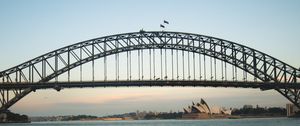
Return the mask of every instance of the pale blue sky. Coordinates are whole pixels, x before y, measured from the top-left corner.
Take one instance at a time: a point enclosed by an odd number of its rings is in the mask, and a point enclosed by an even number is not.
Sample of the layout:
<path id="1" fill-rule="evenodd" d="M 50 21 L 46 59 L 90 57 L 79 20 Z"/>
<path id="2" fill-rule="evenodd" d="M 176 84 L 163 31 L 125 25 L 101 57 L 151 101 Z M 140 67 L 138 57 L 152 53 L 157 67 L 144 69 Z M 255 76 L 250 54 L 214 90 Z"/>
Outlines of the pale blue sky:
<path id="1" fill-rule="evenodd" d="M 296 0 L 253 0 L 249 1 L 241 0 L 209 0 L 205 1 L 197 0 L 166 0 L 162 1 L 156 0 L 127 0 L 125 1 L 117 0 L 28 0 L 24 1 L 10 0 L 1 0 L 0 3 L 0 65 L 0 71 L 16 65 L 33 58 L 58 48 L 81 41 L 89 39 L 113 34 L 137 31 L 142 28 L 146 30 L 161 30 L 158 25 L 165 19 L 171 23 L 166 30 L 175 31 L 189 32 L 217 37 L 243 44 L 269 54 L 295 67 L 300 67 L 299 49 L 300 45 L 300 7 L 300 1 Z M 254 102 L 264 105 L 284 106 L 288 101 L 276 92 L 272 91 L 262 92 L 258 90 L 246 89 L 204 88 L 107 88 L 97 88 L 95 89 L 71 89 L 65 90 L 60 93 L 50 90 L 43 90 L 31 94 L 12 107 L 13 111 L 31 115 L 86 114 L 101 115 L 134 111 L 137 109 L 158 111 L 181 110 L 185 105 L 190 104 L 192 100 L 196 100 L 205 97 L 209 103 L 229 107 L 236 107 Z M 98 97 L 106 100 L 95 102 L 90 102 L 83 100 L 90 98 Z M 125 93 L 123 95 L 114 95 L 119 92 Z"/>

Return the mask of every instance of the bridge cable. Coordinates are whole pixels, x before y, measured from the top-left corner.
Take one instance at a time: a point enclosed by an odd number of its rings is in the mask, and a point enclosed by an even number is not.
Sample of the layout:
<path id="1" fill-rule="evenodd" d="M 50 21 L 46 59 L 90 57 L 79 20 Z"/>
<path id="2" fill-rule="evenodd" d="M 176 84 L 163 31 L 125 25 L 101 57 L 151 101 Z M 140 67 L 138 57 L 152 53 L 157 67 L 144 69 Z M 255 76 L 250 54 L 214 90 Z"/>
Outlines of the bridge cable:
<path id="1" fill-rule="evenodd" d="M 137 80 L 140 80 L 140 66 L 141 68 L 140 63 L 140 59 L 141 61 L 140 56 L 140 49 L 138 49 L 138 77 L 139 79 Z"/>
<path id="2" fill-rule="evenodd" d="M 118 58 L 117 54 L 119 53 L 116 53 L 115 56 L 115 73 L 116 81 L 118 81 Z M 116 49 L 118 49 L 117 42 L 116 40 L 115 43 Z"/>
<path id="3" fill-rule="evenodd" d="M 152 80 L 152 70 L 151 65 L 152 67 L 151 63 L 152 65 L 151 57 L 152 57 L 151 53 L 151 49 L 149 47 L 149 65 L 150 63 L 149 67 L 150 75 L 149 73 L 150 77 L 150 80 Z"/>
<path id="4" fill-rule="evenodd" d="M 245 71 L 241 72 L 243 73 L 243 81 L 245 81 L 246 80 L 245 75 Z"/>
<path id="5" fill-rule="evenodd" d="M 176 76 L 177 80 L 179 79 L 179 75 L 178 68 L 179 70 L 178 59 L 178 49 L 176 49 L 176 70 L 177 68 L 176 72 Z M 178 43 L 178 38 L 176 36 L 175 41 L 175 43 Z M 178 48 L 178 47 L 177 46 L 177 48 Z"/>
<path id="6" fill-rule="evenodd" d="M 117 54 L 114 54 L 115 58 L 115 79 L 117 82 Z M 115 41 L 115 47 L 117 43 Z M 117 48 L 117 47 L 116 46 L 116 48 Z"/>
<path id="7" fill-rule="evenodd" d="M 127 59 L 127 72 L 126 70 L 127 74 L 127 80 L 129 80 L 129 53 L 127 49 L 126 53 L 127 57 L 126 61 Z M 129 41 L 128 43 L 129 39 L 128 41 L 129 37 L 127 40 L 127 44 L 129 47 Z"/>
<path id="8" fill-rule="evenodd" d="M 92 75 L 93 73 L 92 78 L 93 83 L 95 78 L 94 73 L 95 75 L 94 68 L 94 43 L 92 46 L 92 54 L 93 58 L 92 63 Z"/>
<path id="9" fill-rule="evenodd" d="M 68 82 L 70 82 L 70 50 L 68 48 Z M 43 74 L 44 74 L 44 73 L 43 72 Z"/>
<path id="10" fill-rule="evenodd" d="M 238 80 L 237 73 L 238 75 L 237 71 L 237 67 L 235 65 L 235 77 L 236 81 Z"/>
<path id="11" fill-rule="evenodd" d="M 210 56 L 210 78 L 211 82 L 213 78 L 213 71 L 212 60 L 212 56 Z M 211 50 L 212 46 L 212 41 L 210 41 L 210 45 L 209 48 L 211 52 L 213 50 Z M 212 54 L 213 53 L 211 53 L 211 54 Z"/>
<path id="12" fill-rule="evenodd" d="M 55 78 L 55 82 L 58 82 L 58 78 L 57 74 L 58 68 L 58 55 L 56 51 L 55 56 L 55 69 L 56 73 L 55 71 L 56 75 Z M 34 66 L 33 67 L 34 69 Z M 34 71 L 33 72 L 34 74 Z M 33 77 L 33 76 L 32 75 L 32 77 Z M 33 78 L 33 80 L 34 80 L 34 79 Z"/>
<path id="13" fill-rule="evenodd" d="M 246 55 L 245 51 L 246 53 L 245 48 L 243 48 L 243 53 L 244 51 L 243 55 L 244 65 L 245 70 L 243 71 L 245 76 L 244 77 L 244 81 L 247 81 L 247 69 L 246 64 L 247 62 Z"/>
<path id="14" fill-rule="evenodd" d="M 196 80 L 195 75 L 195 68 L 196 70 L 195 65 L 195 49 L 194 51 L 195 44 L 193 39 L 193 76 L 194 80 Z"/>
<path id="15" fill-rule="evenodd" d="M 105 41 L 104 46 L 104 50 L 105 54 L 104 59 L 104 81 L 108 80 L 107 79 L 107 62 L 106 51 L 106 47 L 107 43 Z"/>
<path id="16" fill-rule="evenodd" d="M 235 66 L 234 64 L 235 72 L 235 80 L 237 81 L 238 80 L 237 75 L 237 62 L 235 59 Z M 234 54 L 235 58 L 236 59 L 237 59 L 237 54 L 235 50 L 234 52 L 235 56 Z"/>
<path id="17" fill-rule="evenodd" d="M 160 47 L 160 59 L 161 63 L 160 61 L 161 65 L 160 63 L 161 68 L 160 73 L 161 71 L 161 80 L 163 80 L 163 62 L 162 64 L 163 60 L 162 56 L 163 58 L 162 54 L 163 56 L 162 51 L 162 47 Z"/>
<path id="18" fill-rule="evenodd" d="M 182 50 L 182 61 L 183 69 L 182 67 L 183 71 L 182 76 L 183 76 L 183 80 L 185 80 L 185 73 L 184 64 L 185 66 L 184 61 L 185 61 L 184 54 L 184 50 Z M 184 48 L 184 41 L 181 43 L 183 43 L 182 45 Z"/>
<path id="19" fill-rule="evenodd" d="M 167 56 L 166 43 L 165 46 L 165 79 L 166 81 L 168 77 L 167 74 Z M 165 36 L 165 40 L 166 42 L 166 38 Z"/>
<path id="20" fill-rule="evenodd" d="M 176 62 L 177 67 L 176 65 L 177 69 L 176 73 L 177 71 L 177 77 L 176 77 L 178 81 L 179 79 L 179 71 L 177 70 L 179 70 L 178 57 L 178 48 L 176 51 L 176 60 L 177 64 Z M 177 39 L 177 38 L 176 37 L 176 39 Z"/>
<path id="21" fill-rule="evenodd" d="M 82 82 L 82 64 L 80 66 L 80 82 Z M 80 48 L 80 61 L 82 62 L 82 48 Z"/>
<path id="22" fill-rule="evenodd" d="M 221 60 L 221 77 L 222 75 L 221 79 L 223 82 L 224 78 L 224 72 L 223 68 L 224 62 L 225 61 Z M 224 51 L 223 50 L 223 42 L 221 42 L 221 57 L 224 58 L 223 55 Z"/>
<path id="23" fill-rule="evenodd" d="M 232 65 L 232 79 L 234 82 L 235 78 L 234 69 L 234 65 Z"/>
<path id="24" fill-rule="evenodd" d="M 117 64 L 118 70 L 118 75 L 117 79 L 119 82 L 120 76 L 120 60 L 119 56 L 120 58 L 120 53 L 117 53 L 117 58 L 118 66 Z M 119 47 L 119 42 L 118 40 L 117 47 L 118 49 Z"/>
<path id="25" fill-rule="evenodd" d="M 202 70 L 201 57 L 201 49 L 200 45 L 201 47 L 201 42 L 199 40 L 199 46 L 198 44 L 199 48 L 199 72 L 200 78 L 199 78 L 201 81 L 202 77 Z"/>
<path id="26" fill-rule="evenodd" d="M 232 66 L 232 76 L 233 82 L 236 78 L 235 77 L 235 71 L 236 73 L 235 69 L 236 61 L 233 59 L 234 64 Z M 234 47 L 232 47 L 232 54 L 234 57 L 232 58 L 236 58 L 236 56 L 234 52 Z"/>
<path id="27" fill-rule="evenodd" d="M 130 56 L 130 80 L 132 80 L 132 58 L 131 51 L 129 52 Z"/>
<path id="28" fill-rule="evenodd" d="M 217 71 L 216 58 L 214 58 L 214 71 L 215 69 L 214 73 L 215 71 L 215 76 L 214 77 L 216 82 L 217 78 Z"/>
<path id="29" fill-rule="evenodd" d="M 225 80 L 226 82 L 228 78 L 227 77 L 227 62 L 224 62 L 225 72 Z M 226 49 L 224 49 L 225 54 L 226 56 Z M 225 57 L 225 59 L 226 59 L 226 58 Z"/>
<path id="30" fill-rule="evenodd" d="M 189 81 L 191 77 L 190 74 L 190 48 L 189 39 L 187 43 L 188 43 L 188 79 Z"/>
<path id="31" fill-rule="evenodd" d="M 224 66 L 225 72 L 224 70 L 225 78 L 224 80 L 227 81 L 227 64 L 228 63 L 224 62 Z"/>
<path id="32" fill-rule="evenodd" d="M 222 59 L 221 61 L 221 76 L 222 76 L 221 80 L 223 81 L 224 79 L 224 71 L 223 67 L 224 63 Z"/>
<path id="33" fill-rule="evenodd" d="M 203 57 L 205 58 L 203 59 L 204 61 L 203 60 L 204 72 L 204 79 L 206 82 L 206 56 L 204 55 Z M 205 44 L 202 45 L 204 45 L 203 49 L 205 49 Z M 204 53 L 206 53 L 205 51 Z"/>
<path id="34" fill-rule="evenodd" d="M 20 73 L 20 71 L 17 71 L 15 73 L 15 77 L 14 81 L 17 82 L 18 82 L 18 72 Z M 44 77 L 43 73 L 44 75 L 44 68 L 43 59 L 42 62 L 42 78 Z M 20 78 L 20 80 L 21 80 L 21 79 Z"/>
<path id="35" fill-rule="evenodd" d="M 246 74 L 246 82 L 248 80 L 247 76 L 248 78 L 248 73 L 246 72 L 245 76 Z"/>
<path id="36" fill-rule="evenodd" d="M 212 57 L 210 57 L 210 72 L 211 78 L 210 78 L 212 82 L 213 77 L 214 79 L 213 74 L 213 68 L 212 61 Z"/>
<path id="37" fill-rule="evenodd" d="M 130 70 L 129 68 L 130 72 L 129 71 L 130 75 L 130 82 L 132 78 L 132 68 L 131 59 L 132 61 L 131 51 L 129 51 L 129 60 Z M 130 45 L 131 45 L 131 44 L 130 43 Z"/>
<path id="38" fill-rule="evenodd" d="M 31 65 L 27 68 L 29 69 L 28 71 L 29 73 L 28 72 L 29 76 L 29 82 L 33 82 L 31 80 Z M 4 84 L 4 77 L 2 79 Z"/>
<path id="39" fill-rule="evenodd" d="M 141 69 L 142 75 L 142 81 L 144 78 L 144 74 L 143 67 L 144 69 L 143 61 L 144 63 L 143 58 L 143 48 L 141 51 L 141 65 L 142 63 L 141 67 L 142 65 Z"/>
<path id="40" fill-rule="evenodd" d="M 156 76 L 155 65 L 156 67 L 155 62 L 155 49 L 153 45 L 153 66 L 154 72 L 153 70 L 154 77 L 153 77 L 155 81 L 156 79 L 156 78 L 155 74 Z"/>
<path id="41" fill-rule="evenodd" d="M 171 53 L 172 57 L 171 61 L 172 59 L 172 80 L 174 80 L 174 60 L 173 62 L 174 57 L 173 54 L 174 50 L 172 46 L 172 48 Z M 171 38 L 171 43 L 172 45 L 173 46 L 173 38 Z"/>
<path id="42" fill-rule="evenodd" d="M 214 44 L 214 51 L 213 49 L 214 55 L 214 71 L 215 69 L 214 74 L 215 74 L 214 77 L 216 82 L 217 78 L 217 71 L 216 58 L 216 52 L 215 54 L 216 50 L 216 44 L 214 42 L 213 46 Z"/>

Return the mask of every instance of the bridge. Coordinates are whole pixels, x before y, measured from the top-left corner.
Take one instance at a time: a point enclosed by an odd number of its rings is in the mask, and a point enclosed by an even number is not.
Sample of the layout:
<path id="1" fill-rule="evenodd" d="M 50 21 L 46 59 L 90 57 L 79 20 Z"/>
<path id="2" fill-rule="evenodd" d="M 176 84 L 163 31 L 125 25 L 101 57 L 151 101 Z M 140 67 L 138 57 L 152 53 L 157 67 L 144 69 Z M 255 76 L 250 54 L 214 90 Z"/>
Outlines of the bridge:
<path id="1" fill-rule="evenodd" d="M 254 88 L 258 88 L 262 90 L 275 90 L 281 94 L 300 109 L 300 70 L 269 55 L 254 49 L 237 43 L 214 37 L 197 34 L 177 32 L 161 31 L 141 31 L 138 32 L 119 34 L 101 37 L 80 42 L 47 53 L 13 67 L 0 72 L 0 112 L 6 110 L 28 94 L 39 89 L 54 89 L 58 91 L 64 88 L 100 87 L 141 86 L 189 86 L 196 87 L 200 86 L 221 87 Z"/>

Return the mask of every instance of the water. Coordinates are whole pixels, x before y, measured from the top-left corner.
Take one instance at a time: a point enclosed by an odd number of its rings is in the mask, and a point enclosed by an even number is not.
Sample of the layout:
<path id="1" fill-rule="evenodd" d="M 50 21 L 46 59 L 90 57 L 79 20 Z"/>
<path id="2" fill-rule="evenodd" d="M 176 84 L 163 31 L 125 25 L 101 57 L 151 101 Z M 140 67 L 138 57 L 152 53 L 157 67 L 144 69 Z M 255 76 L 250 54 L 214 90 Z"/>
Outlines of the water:
<path id="1" fill-rule="evenodd" d="M 1 126 L 20 126 L 18 125 L 27 126 L 66 126 L 70 125 L 75 126 L 300 126 L 300 119 L 286 118 L 255 118 L 257 119 L 251 118 L 253 119 L 227 119 L 205 120 L 143 120 L 121 121 L 73 121 L 51 122 L 35 122 L 28 124 L 1 124 Z"/>

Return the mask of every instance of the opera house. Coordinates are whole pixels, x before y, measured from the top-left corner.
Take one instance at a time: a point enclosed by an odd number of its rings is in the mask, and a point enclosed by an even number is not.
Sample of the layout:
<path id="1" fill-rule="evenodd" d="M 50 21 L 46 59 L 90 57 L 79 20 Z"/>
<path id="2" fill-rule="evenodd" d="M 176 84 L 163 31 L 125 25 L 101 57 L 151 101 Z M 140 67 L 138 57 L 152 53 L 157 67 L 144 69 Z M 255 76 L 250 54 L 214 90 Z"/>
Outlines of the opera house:
<path id="1" fill-rule="evenodd" d="M 209 107 L 209 105 L 201 98 L 200 102 L 195 104 L 196 103 L 192 102 L 192 105 L 187 107 L 188 108 L 184 108 L 184 114 L 182 116 L 183 119 L 201 119 L 218 118 L 227 118 L 229 114 L 230 116 L 231 114 L 231 110 L 227 110 L 223 108 L 217 107 Z"/>

